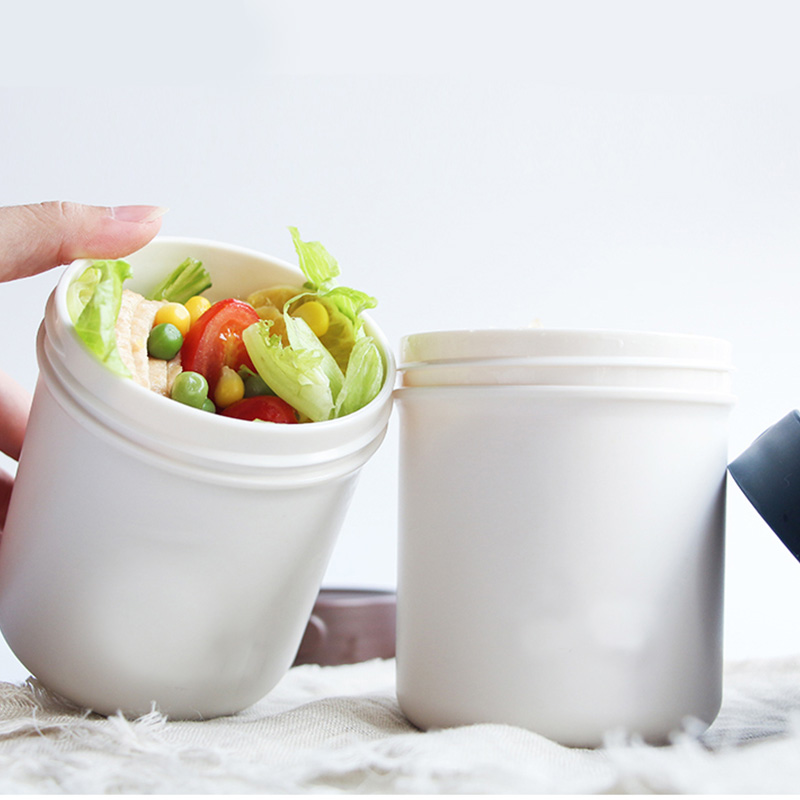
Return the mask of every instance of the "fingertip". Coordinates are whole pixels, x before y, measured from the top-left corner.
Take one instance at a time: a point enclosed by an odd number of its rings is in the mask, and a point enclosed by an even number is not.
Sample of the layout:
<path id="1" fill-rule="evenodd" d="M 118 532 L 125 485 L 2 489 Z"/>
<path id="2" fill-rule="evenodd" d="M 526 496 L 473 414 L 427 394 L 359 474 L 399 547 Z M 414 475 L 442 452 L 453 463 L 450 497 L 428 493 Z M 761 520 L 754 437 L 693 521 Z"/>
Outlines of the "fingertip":
<path id="1" fill-rule="evenodd" d="M 109 208 L 109 216 L 116 220 L 123 222 L 143 224 L 153 222 L 161 218 L 168 211 L 167 207 L 146 205 L 130 205 L 126 206 L 117 206 Z"/>
<path id="2" fill-rule="evenodd" d="M 141 220 L 129 220 L 110 213 L 98 221 L 83 241 L 76 241 L 74 247 L 71 251 L 69 261 L 79 258 L 117 258 L 125 256 L 142 248 L 157 235 L 161 228 L 164 209 L 160 213 L 147 220 L 143 214 Z M 155 208 L 153 207 L 136 207 L 140 208 Z"/>
<path id="3" fill-rule="evenodd" d="M 9 280 L 32 275 L 79 258 L 120 258 L 138 250 L 150 241 L 160 230 L 165 207 L 149 205 L 105 207 L 84 205 L 70 202 L 45 202 L 31 205 L 0 208 L 0 281 Z"/>

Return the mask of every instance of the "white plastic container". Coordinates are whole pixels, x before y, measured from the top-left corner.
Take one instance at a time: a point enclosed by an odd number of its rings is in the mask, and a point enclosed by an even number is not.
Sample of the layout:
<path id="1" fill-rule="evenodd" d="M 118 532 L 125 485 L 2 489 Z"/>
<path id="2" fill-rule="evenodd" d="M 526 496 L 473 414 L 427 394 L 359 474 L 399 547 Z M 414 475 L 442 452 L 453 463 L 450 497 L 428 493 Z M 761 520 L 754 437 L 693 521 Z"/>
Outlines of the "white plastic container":
<path id="1" fill-rule="evenodd" d="M 402 711 L 422 729 L 486 722 L 519 724 L 567 745 L 596 746 L 608 730 L 623 729 L 659 743 L 691 716 L 709 725 L 719 709 L 721 688 L 724 509 L 728 418 L 731 405 L 729 344 L 716 339 L 643 333 L 530 329 L 517 331 L 458 331 L 411 335 L 403 340 L 396 401 L 400 414 L 400 541 L 397 622 L 397 692 Z"/>
<path id="2" fill-rule="evenodd" d="M 381 394 L 363 410 L 333 421 L 292 425 L 247 422 L 215 416 L 164 398 L 108 371 L 87 351 L 77 337 L 66 310 L 66 286 L 89 262 L 78 262 L 67 269 L 49 301 L 38 341 L 40 374 L 0 553 L 0 625 L 9 645 L 25 666 L 48 688 L 98 712 L 137 715 L 149 711 L 153 703 L 172 718 L 201 718 L 235 712 L 260 699 L 292 665 L 360 470 L 382 441 L 391 410 L 394 361 L 383 335 L 373 323 L 367 323 L 384 356 L 387 378 Z M 128 258 L 134 277 L 126 286 L 144 292 L 189 255 L 201 259 L 215 281 L 209 299 L 240 296 L 276 283 L 302 284 L 304 279 L 297 268 L 251 251 L 203 241 L 161 238 Z"/>

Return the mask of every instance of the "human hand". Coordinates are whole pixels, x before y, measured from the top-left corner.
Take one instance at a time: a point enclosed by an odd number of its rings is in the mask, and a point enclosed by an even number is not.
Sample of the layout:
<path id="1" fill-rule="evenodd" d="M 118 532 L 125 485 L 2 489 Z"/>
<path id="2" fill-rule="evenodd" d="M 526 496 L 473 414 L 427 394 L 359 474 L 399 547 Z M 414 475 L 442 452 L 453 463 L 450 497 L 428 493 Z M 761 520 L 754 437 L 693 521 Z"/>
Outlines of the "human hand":
<path id="1" fill-rule="evenodd" d="M 152 239 L 160 229 L 162 215 L 166 209 L 141 205 L 110 208 L 63 202 L 46 203 L 0 208 L 0 283 L 33 275 L 80 258 L 118 258 L 135 251 Z M 0 371 L 0 450 L 15 459 L 19 458 L 30 406 L 30 397 L 27 391 L 7 375 Z M 0 531 L 4 525 L 13 482 L 12 476 L 0 468 Z"/>

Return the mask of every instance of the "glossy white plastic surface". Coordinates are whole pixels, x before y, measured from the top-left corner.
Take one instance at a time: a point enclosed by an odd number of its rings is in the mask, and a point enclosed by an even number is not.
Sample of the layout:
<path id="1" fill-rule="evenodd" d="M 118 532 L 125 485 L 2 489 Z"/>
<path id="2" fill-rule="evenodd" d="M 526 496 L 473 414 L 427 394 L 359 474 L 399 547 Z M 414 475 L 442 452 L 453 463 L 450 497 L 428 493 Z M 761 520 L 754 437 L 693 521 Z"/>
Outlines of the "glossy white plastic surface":
<path id="1" fill-rule="evenodd" d="M 370 406 L 340 420 L 293 426 L 246 422 L 212 416 L 161 397 L 110 373 L 83 348 L 66 316 L 65 286 L 86 264 L 69 267 L 50 300 L 38 342 L 40 376 L 0 553 L 0 624 L 10 648 L 43 684 L 77 703 L 103 713 L 142 714 L 155 705 L 172 718 L 199 718 L 232 713 L 257 701 L 273 687 L 290 666 L 299 645 L 360 470 L 382 440 L 390 413 L 394 368 L 391 352 L 378 328 L 369 323 L 387 362 L 387 386 Z M 130 287 L 144 290 L 188 255 L 201 258 L 215 280 L 211 297 L 240 296 L 272 283 L 304 280 L 297 269 L 265 256 L 222 245 L 185 239 L 159 239 L 129 258 L 135 276 Z"/>
<path id="2" fill-rule="evenodd" d="M 662 362 L 670 373 L 637 386 L 626 378 L 617 385 L 607 376 L 596 386 L 594 369 L 586 369 L 584 386 L 576 363 L 571 384 L 511 384 L 504 359 L 538 357 L 535 332 L 526 331 L 528 351 L 508 356 L 508 348 L 496 350 L 495 383 L 458 384 L 451 379 L 475 355 L 467 349 L 424 364 L 431 376 L 427 386 L 407 385 L 408 352 L 416 343 L 403 342 L 401 387 L 395 394 L 400 415 L 400 542 L 397 621 L 397 692 L 402 711 L 422 729 L 492 721 L 521 725 L 567 745 L 597 746 L 609 730 L 624 729 L 658 743 L 690 717 L 709 725 L 717 713 L 721 697 L 724 505 L 731 367 L 724 342 L 698 339 L 696 361 L 716 376 L 700 392 L 693 363 L 675 372 L 674 361 L 691 359 L 685 337 L 660 337 L 659 354 L 630 353 L 636 342 L 653 342 L 651 335 L 615 333 L 620 358 L 649 359 L 648 374 L 656 375 Z M 539 335 L 565 346 L 557 358 L 614 358 L 610 353 L 590 353 L 610 337 L 603 332 L 547 331 Z M 492 372 L 490 351 L 481 370 Z"/>

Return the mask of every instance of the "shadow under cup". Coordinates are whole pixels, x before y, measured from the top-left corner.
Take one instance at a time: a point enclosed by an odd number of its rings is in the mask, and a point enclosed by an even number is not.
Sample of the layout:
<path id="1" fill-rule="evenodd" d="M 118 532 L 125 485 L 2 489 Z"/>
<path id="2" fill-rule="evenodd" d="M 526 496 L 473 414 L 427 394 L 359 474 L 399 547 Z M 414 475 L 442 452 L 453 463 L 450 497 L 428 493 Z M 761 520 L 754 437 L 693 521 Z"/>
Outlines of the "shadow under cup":
<path id="1" fill-rule="evenodd" d="M 367 318 L 367 328 L 383 354 L 386 376 L 382 392 L 365 408 L 336 420 L 298 425 L 258 424 L 211 415 L 166 399 L 108 371 L 81 344 L 66 312 L 66 287 L 89 262 L 70 265 L 49 300 L 37 344 L 40 373 L 0 553 L 0 627 L 14 654 L 44 685 L 72 701 L 102 713 L 143 714 L 154 704 L 171 718 L 200 718 L 232 713 L 257 701 L 279 681 L 294 660 L 361 468 L 382 442 L 390 414 L 395 367 L 391 351 L 379 329 Z M 291 265 L 247 250 L 200 240 L 161 237 L 128 258 L 134 276 L 126 286 L 144 292 L 188 256 L 200 259 L 213 278 L 210 300 L 240 296 L 277 283 L 303 284 L 303 275 Z"/>

